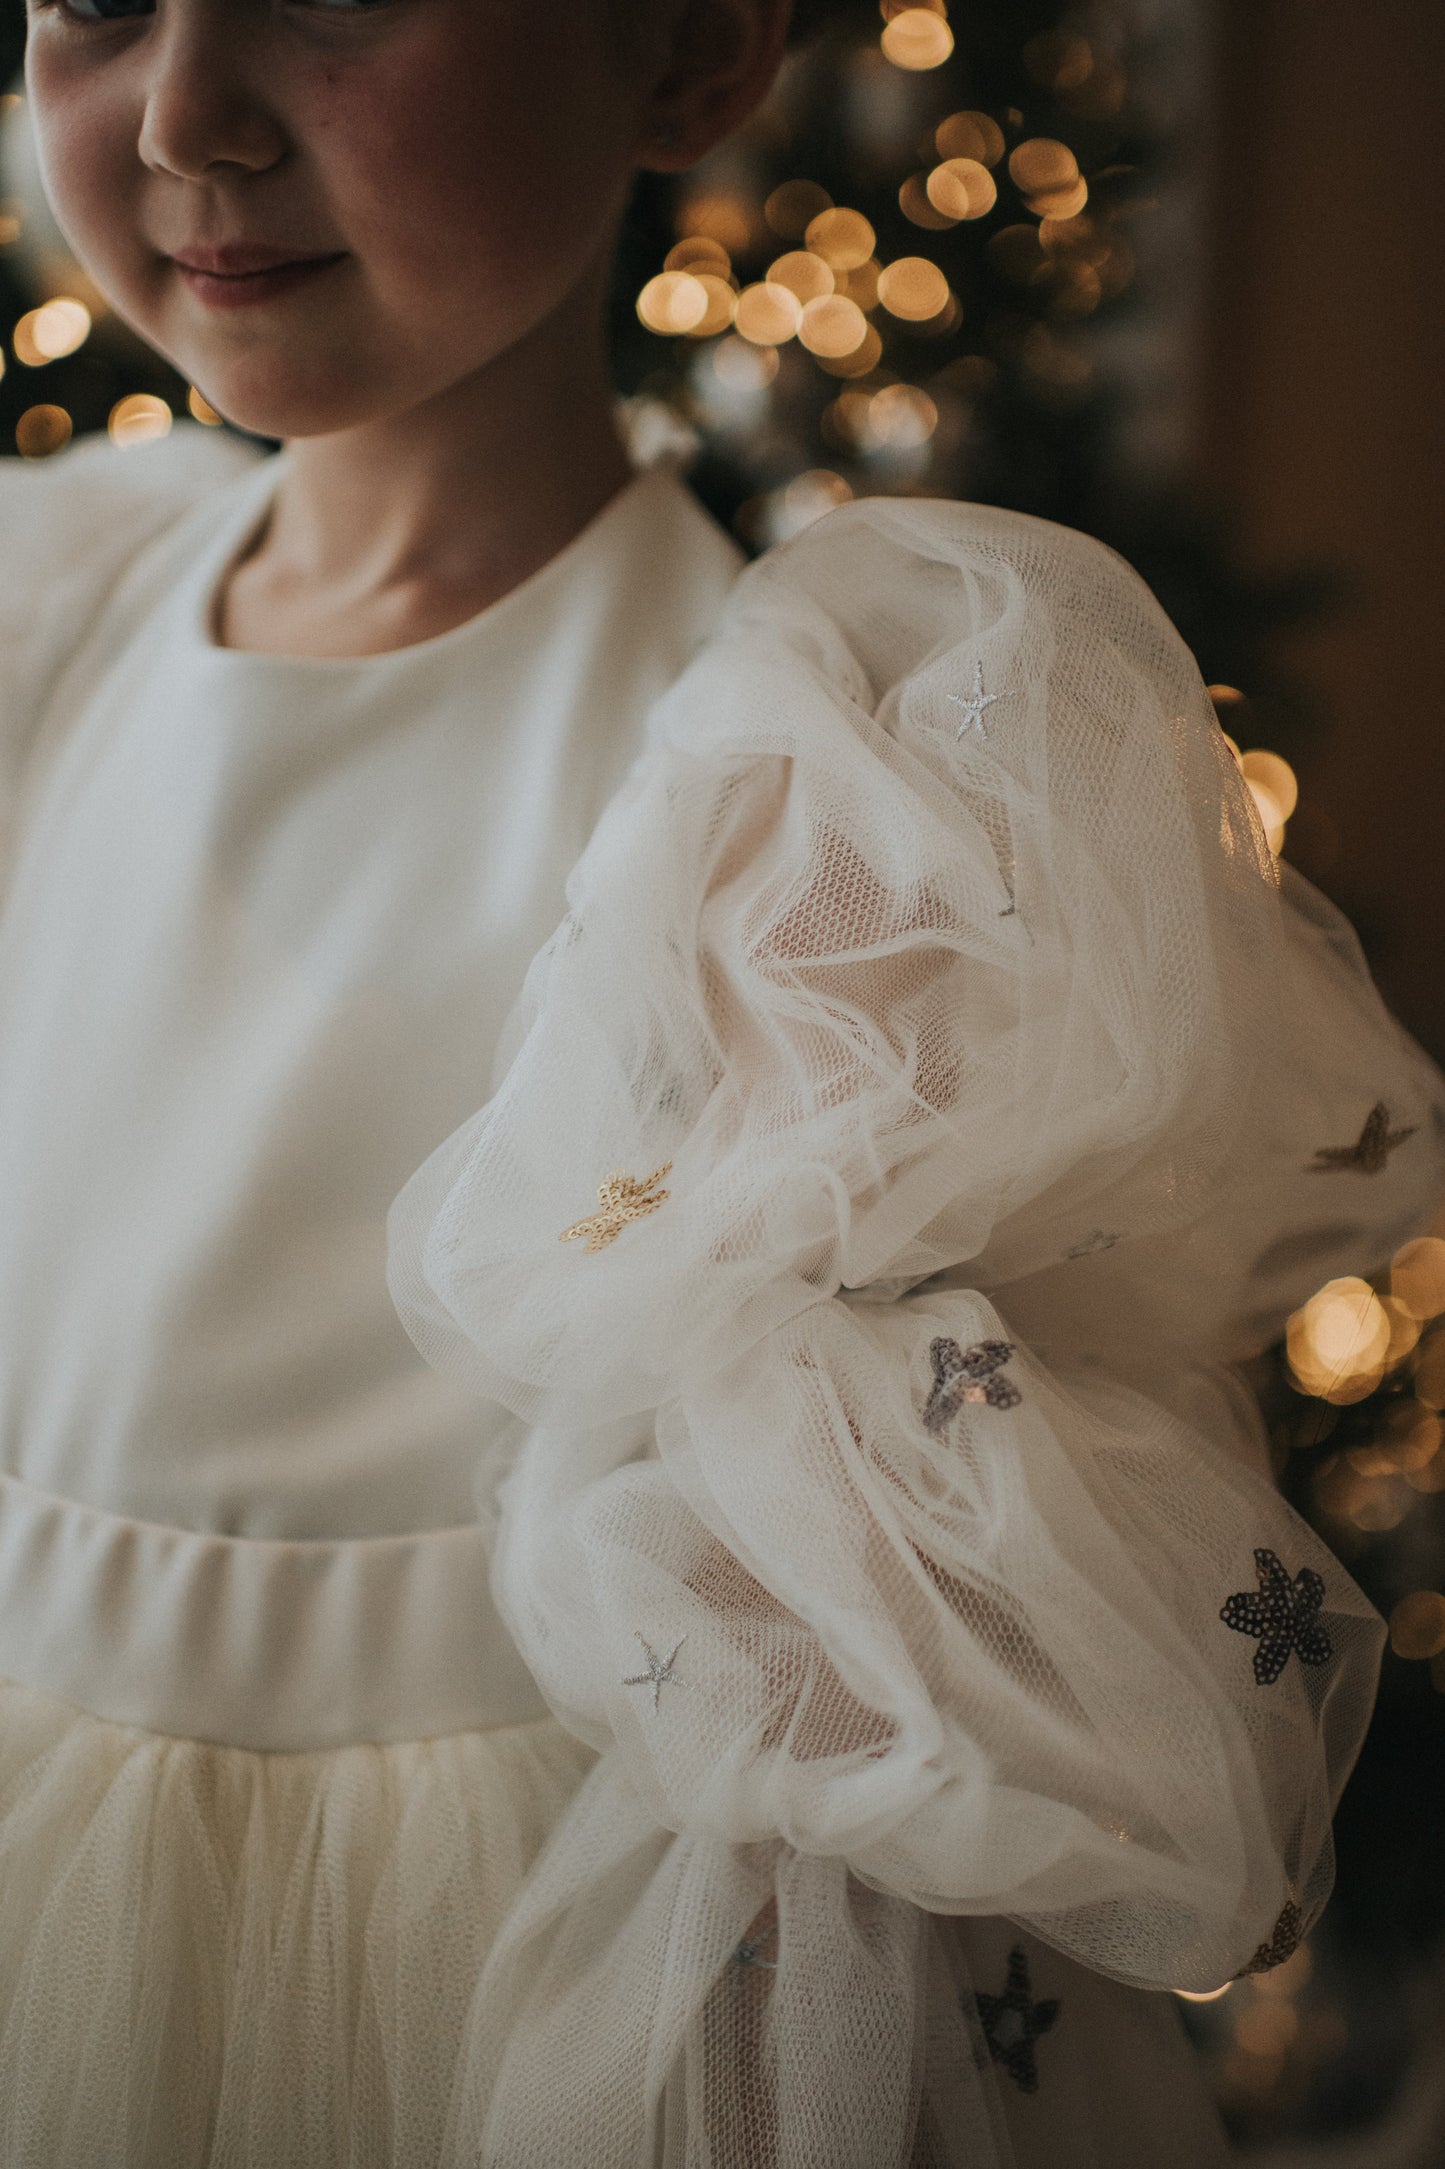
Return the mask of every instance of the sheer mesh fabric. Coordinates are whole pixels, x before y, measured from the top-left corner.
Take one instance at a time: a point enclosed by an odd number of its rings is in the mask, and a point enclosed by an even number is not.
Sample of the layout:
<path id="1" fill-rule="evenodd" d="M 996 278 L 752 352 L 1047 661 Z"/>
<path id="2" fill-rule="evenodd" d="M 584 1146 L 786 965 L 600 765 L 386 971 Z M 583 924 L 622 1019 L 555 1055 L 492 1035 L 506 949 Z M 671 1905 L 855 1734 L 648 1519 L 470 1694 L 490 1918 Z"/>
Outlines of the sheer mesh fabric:
<path id="1" fill-rule="evenodd" d="M 10 1683 L 0 1683 L 0 2152 L 7 2169 L 50 2169 L 103 2159 L 159 2169 L 415 2168 L 440 2162 L 447 2108 L 469 2086 L 470 2006 L 492 1936 L 591 1757 L 551 1722 L 395 1745 L 270 1755 L 173 1739 L 109 1724 Z"/>
<path id="2" fill-rule="evenodd" d="M 535 965 L 495 1098 L 414 1175 L 391 1214 L 392 1293 L 419 1347 L 533 1426 L 506 1495 L 496 1585 L 509 1623 L 558 1716 L 601 1755 L 501 1935 L 472 2014 L 479 2054 L 451 2129 L 458 2156 L 512 2169 L 567 2162 L 849 2169 L 1004 2161 L 987 2062 L 931 1915 L 1007 1916 L 1082 1964 L 1139 1988 L 1211 1988 L 1250 1963 L 1283 1918 L 1310 1925 L 1331 1883 L 1330 1812 L 1367 1722 L 1382 1628 L 1363 1596 L 1261 1473 L 1257 1419 L 1218 1369 L 1256 1346 L 1326 1273 L 1369 1267 L 1417 1225 L 1440 1187 L 1440 1080 L 1382 1011 L 1339 920 L 1297 883 L 1283 892 L 1192 662 L 1143 586 L 1097 544 L 1040 522 L 971 507 L 872 503 L 846 509 L 743 575 L 719 635 L 656 712 L 656 744 L 576 869 L 567 920 Z M 1320 1578 L 1324 1660 L 1306 1622 L 1268 1683 L 1252 1667 L 1261 1644 L 1220 1617 L 1264 1554 Z M 1411 1138 L 1373 1176 L 1314 1168 L 1383 1099 Z M 558 1237 L 603 1206 L 615 1171 L 647 1187 L 647 1207 L 592 1247 Z"/>

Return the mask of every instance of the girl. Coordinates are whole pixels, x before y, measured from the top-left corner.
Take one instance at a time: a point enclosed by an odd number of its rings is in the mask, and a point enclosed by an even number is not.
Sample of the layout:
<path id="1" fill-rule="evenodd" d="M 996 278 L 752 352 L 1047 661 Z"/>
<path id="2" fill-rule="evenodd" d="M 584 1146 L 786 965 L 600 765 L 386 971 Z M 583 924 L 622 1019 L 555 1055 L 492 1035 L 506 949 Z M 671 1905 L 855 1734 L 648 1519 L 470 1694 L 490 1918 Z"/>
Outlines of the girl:
<path id="1" fill-rule="evenodd" d="M 788 0 L 30 0 L 29 88 L 49 189 L 74 247 L 121 313 L 236 423 L 287 448 L 259 463 L 199 436 L 141 456 L 87 448 L 3 480 L 8 874 L 0 937 L 0 1380 L 0 2157 L 9 2169 L 533 2169 L 851 2169 L 1213 2163 L 1223 2147 L 1164 1994 L 1279 1963 L 1313 1923 L 1330 1885 L 1330 1811 L 1365 1726 L 1381 1635 L 1371 1608 L 1269 1484 L 1255 1416 L 1229 1372 L 1326 1273 L 1373 1264 L 1422 1217 L 1440 1176 L 1440 1081 L 1382 1012 L 1339 919 L 1271 861 L 1188 656 L 1132 574 L 1078 535 L 976 507 L 878 502 L 845 511 L 749 572 L 668 472 L 629 474 L 614 431 L 599 321 L 615 228 L 636 171 L 687 167 L 755 107 L 784 49 Z"/>

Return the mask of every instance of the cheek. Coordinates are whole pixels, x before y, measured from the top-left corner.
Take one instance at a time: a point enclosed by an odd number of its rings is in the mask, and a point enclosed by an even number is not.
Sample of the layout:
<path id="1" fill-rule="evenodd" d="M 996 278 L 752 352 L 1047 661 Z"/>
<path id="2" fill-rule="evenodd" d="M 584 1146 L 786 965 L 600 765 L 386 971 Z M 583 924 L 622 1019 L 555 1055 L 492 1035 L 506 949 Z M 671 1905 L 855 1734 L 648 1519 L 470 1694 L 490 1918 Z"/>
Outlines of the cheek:
<path id="1" fill-rule="evenodd" d="M 448 68 L 426 54 L 404 71 L 350 69 L 321 79 L 304 130 L 347 240 L 380 280 L 403 289 L 444 282 L 476 291 L 503 280 L 510 289 L 573 275 L 609 237 L 616 209 L 631 179 L 630 135 L 624 101 L 587 81 L 575 53 L 562 66 L 479 64 Z"/>
<path id="2" fill-rule="evenodd" d="M 115 266 L 128 256 L 134 224 L 131 207 L 136 185 L 134 151 L 138 122 L 126 103 L 88 73 L 32 63 L 27 73 L 28 100 L 43 183 L 60 225 L 77 256 L 92 270 Z"/>

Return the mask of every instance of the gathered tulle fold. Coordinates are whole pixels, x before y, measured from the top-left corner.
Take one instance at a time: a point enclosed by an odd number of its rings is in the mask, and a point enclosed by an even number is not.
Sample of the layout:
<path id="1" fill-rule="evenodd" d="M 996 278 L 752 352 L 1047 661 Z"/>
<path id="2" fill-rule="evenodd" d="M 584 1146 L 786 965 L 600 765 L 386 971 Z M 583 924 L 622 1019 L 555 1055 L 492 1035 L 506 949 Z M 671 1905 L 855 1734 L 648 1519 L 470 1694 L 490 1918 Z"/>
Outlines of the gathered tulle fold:
<path id="1" fill-rule="evenodd" d="M 533 1426 L 505 1489 L 494 1580 L 505 1617 L 554 1711 L 604 1758 L 504 1932 L 476 2006 L 489 2076 L 465 2129 L 490 2169 L 562 2160 L 597 2097 L 598 2167 L 763 2165 L 990 2164 L 996 2104 L 961 1993 L 936 1987 L 942 1923 L 1004 1917 L 1120 1990 L 1204 1989 L 1283 1956 L 1315 1918 L 1331 1883 L 1330 1814 L 1366 1727 L 1384 1630 L 1368 1603 L 1263 1472 L 1258 1418 L 1221 1368 L 1258 1349 L 1327 1273 L 1372 1267 L 1426 1216 L 1445 1178 L 1442 1080 L 1385 1014 L 1339 916 L 1274 865 L 1193 663 L 1149 594 L 1118 559 L 1067 530 L 977 507 L 852 506 L 743 574 L 718 635 L 657 709 L 654 751 L 604 820 L 569 884 L 569 916 L 533 967 L 495 1097 L 414 1175 L 391 1208 L 389 1279 L 421 1352 Z M 1400 1149 L 1356 1157 L 1352 1146 L 1382 1105 Z M 740 1963 L 761 1917 L 778 1940 L 770 1964 Z"/>
<path id="2" fill-rule="evenodd" d="M 119 1728 L 10 1683 L 0 1683 L 0 2158 L 11 2169 L 105 2162 L 136 2169 L 415 2169 L 440 2163 L 448 2104 L 466 2090 L 478 2047 L 470 2011 L 491 1943 L 535 1856 L 592 1762 L 589 1754 L 552 1722 L 415 1742 L 271 1756 Z"/>

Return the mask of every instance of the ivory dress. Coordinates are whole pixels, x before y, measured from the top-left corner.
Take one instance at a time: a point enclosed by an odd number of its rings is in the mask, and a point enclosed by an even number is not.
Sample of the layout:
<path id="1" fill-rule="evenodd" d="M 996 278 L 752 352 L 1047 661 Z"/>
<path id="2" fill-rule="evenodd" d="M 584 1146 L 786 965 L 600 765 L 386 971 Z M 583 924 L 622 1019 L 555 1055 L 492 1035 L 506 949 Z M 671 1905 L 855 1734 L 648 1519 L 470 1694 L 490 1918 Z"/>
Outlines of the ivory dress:
<path id="1" fill-rule="evenodd" d="M 207 604 L 276 481 L 190 435 L 148 453 L 81 452 L 0 478 L 10 862 L 0 932 L 0 1850 L 0 2158 L 8 2169 L 943 2169 L 1201 2169 L 1224 2153 L 1168 1994 L 1284 1958 L 1328 1894 L 1330 1812 L 1366 1723 L 1383 1630 L 1367 1602 L 1267 1479 L 1256 1415 L 1228 1369 L 1328 1274 L 1373 1266 L 1428 1216 L 1443 1178 L 1441 1080 L 1383 1013 L 1338 916 L 1273 867 L 1190 660 L 1135 577 L 1083 537 L 978 507 L 882 503 L 846 509 L 749 571 L 667 472 L 641 474 L 555 562 L 472 624 L 397 656 L 314 664 L 215 649 Z"/>

